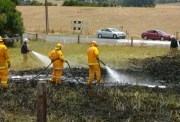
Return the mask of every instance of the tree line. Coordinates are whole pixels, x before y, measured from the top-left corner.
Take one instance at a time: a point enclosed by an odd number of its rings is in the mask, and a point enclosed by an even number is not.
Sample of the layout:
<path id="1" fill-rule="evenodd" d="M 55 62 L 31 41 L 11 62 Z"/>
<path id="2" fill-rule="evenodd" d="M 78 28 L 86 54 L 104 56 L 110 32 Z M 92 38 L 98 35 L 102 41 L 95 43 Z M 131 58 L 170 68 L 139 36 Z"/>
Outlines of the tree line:
<path id="1" fill-rule="evenodd" d="M 63 6 L 95 6 L 104 7 L 113 6 L 117 6 L 132 7 L 130 6 L 137 7 L 153 7 L 157 4 L 155 3 L 171 3 L 180 2 L 180 0 L 64 0 Z M 24 2 L 24 0 L 10 0 L 13 2 L 17 5 L 22 5 L 39 6 L 44 6 L 44 3 L 41 3 L 37 0 L 35 0 Z M 48 6 L 57 6 L 57 4 L 54 4 L 48 1 Z"/>
<path id="2" fill-rule="evenodd" d="M 111 6 L 115 6 L 130 7 L 155 7 L 156 3 L 170 3 L 179 2 L 180 0 L 65 0 L 63 4 L 63 6 L 105 6 L 103 7 Z"/>

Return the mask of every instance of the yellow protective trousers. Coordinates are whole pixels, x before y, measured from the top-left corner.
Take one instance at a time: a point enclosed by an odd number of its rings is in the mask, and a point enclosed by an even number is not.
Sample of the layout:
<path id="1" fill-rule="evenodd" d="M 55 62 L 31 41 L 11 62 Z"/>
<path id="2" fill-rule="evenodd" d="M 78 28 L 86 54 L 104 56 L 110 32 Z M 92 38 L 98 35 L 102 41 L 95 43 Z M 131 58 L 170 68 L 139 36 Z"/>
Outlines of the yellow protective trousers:
<path id="1" fill-rule="evenodd" d="M 7 84 L 8 80 L 8 69 L 6 68 L 2 68 L 4 69 L 0 69 L 0 73 L 1 85 L 2 88 L 5 89 L 8 87 L 8 82 Z M 1 67 L 0 66 L 0 68 L 1 68 Z"/>
<path id="2" fill-rule="evenodd" d="M 61 83 L 62 71 L 64 69 L 60 68 L 54 68 L 52 72 L 52 74 L 51 81 L 57 84 L 60 84 Z"/>
<path id="3" fill-rule="evenodd" d="M 101 79 L 101 75 L 100 66 L 98 65 L 89 65 L 89 77 L 88 84 L 91 85 L 94 79 L 94 75 L 96 75 L 97 84 L 98 82 L 99 84 Z"/>

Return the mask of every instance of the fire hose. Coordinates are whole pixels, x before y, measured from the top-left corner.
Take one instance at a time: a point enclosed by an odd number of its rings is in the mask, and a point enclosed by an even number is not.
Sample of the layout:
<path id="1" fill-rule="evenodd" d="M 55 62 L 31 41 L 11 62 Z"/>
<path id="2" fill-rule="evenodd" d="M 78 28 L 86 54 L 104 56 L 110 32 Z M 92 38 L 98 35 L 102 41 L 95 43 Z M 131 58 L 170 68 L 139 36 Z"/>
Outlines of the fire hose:
<path id="1" fill-rule="evenodd" d="M 74 76 L 71 68 L 69 62 L 65 60 L 66 61 L 63 61 L 67 63 L 70 70 L 70 72 L 75 80 L 80 84 L 81 84 L 83 83 L 79 82 L 79 80 L 75 77 Z M 52 60 L 54 61 L 50 61 L 52 62 L 42 71 L 36 75 L 33 79 L 37 77 L 49 68 L 50 66 L 55 60 Z M 56 60 L 58 60 L 57 58 Z"/>
<path id="2" fill-rule="evenodd" d="M 68 61 L 65 61 L 67 64 L 73 77 L 79 84 L 83 84 L 75 77 L 74 76 L 72 70 Z"/>
<path id="3" fill-rule="evenodd" d="M 50 66 L 55 60 L 53 61 L 46 67 L 45 68 L 45 69 L 36 75 L 33 79 L 37 77 L 49 68 Z"/>
<path id="4" fill-rule="evenodd" d="M 106 65 L 103 61 L 98 58 L 99 59 L 97 59 L 99 63 L 102 63 L 106 68 Z"/>

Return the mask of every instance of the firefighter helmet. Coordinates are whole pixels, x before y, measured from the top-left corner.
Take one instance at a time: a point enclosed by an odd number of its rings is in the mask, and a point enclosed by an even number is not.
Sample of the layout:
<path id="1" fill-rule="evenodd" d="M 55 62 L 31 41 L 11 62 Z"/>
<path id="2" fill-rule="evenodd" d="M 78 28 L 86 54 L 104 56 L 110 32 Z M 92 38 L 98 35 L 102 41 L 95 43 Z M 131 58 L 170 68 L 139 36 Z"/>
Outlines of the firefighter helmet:
<path id="1" fill-rule="evenodd" d="M 92 41 L 91 44 L 93 46 L 97 46 L 97 45 L 96 41 Z"/>
<path id="2" fill-rule="evenodd" d="M 59 43 L 57 44 L 56 45 L 55 49 L 61 49 L 62 45 Z"/>

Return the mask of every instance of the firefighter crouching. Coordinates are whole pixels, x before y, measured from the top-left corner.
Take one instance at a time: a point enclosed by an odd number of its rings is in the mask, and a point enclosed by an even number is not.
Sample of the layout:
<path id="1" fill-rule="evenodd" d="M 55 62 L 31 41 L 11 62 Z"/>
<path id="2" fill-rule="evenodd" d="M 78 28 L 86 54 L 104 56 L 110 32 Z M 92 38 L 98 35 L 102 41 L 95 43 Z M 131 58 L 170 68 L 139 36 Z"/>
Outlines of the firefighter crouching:
<path id="1" fill-rule="evenodd" d="M 61 83 L 61 79 L 63 70 L 63 64 L 65 60 L 64 59 L 63 52 L 62 54 L 61 48 L 62 50 L 62 45 L 59 43 L 58 43 L 55 48 L 55 49 L 50 52 L 49 55 L 50 60 L 53 62 L 53 67 L 52 76 L 50 80 L 51 80 L 51 82 L 57 85 Z"/>
<path id="2" fill-rule="evenodd" d="M 10 58 L 9 54 L 7 50 L 7 47 L 5 46 L 1 36 L 0 37 L 0 87 L 3 89 L 7 89 L 8 87 L 8 68 L 12 67 L 11 66 Z"/>
<path id="3" fill-rule="evenodd" d="M 89 72 L 89 77 L 88 84 L 91 85 L 94 79 L 94 75 L 96 75 L 97 84 L 98 83 L 100 83 L 101 78 L 101 74 L 99 62 L 98 63 L 99 56 L 99 52 L 97 48 L 97 43 L 94 41 L 93 40 L 90 44 L 90 46 L 88 50 L 87 51 L 88 60 Z"/>

